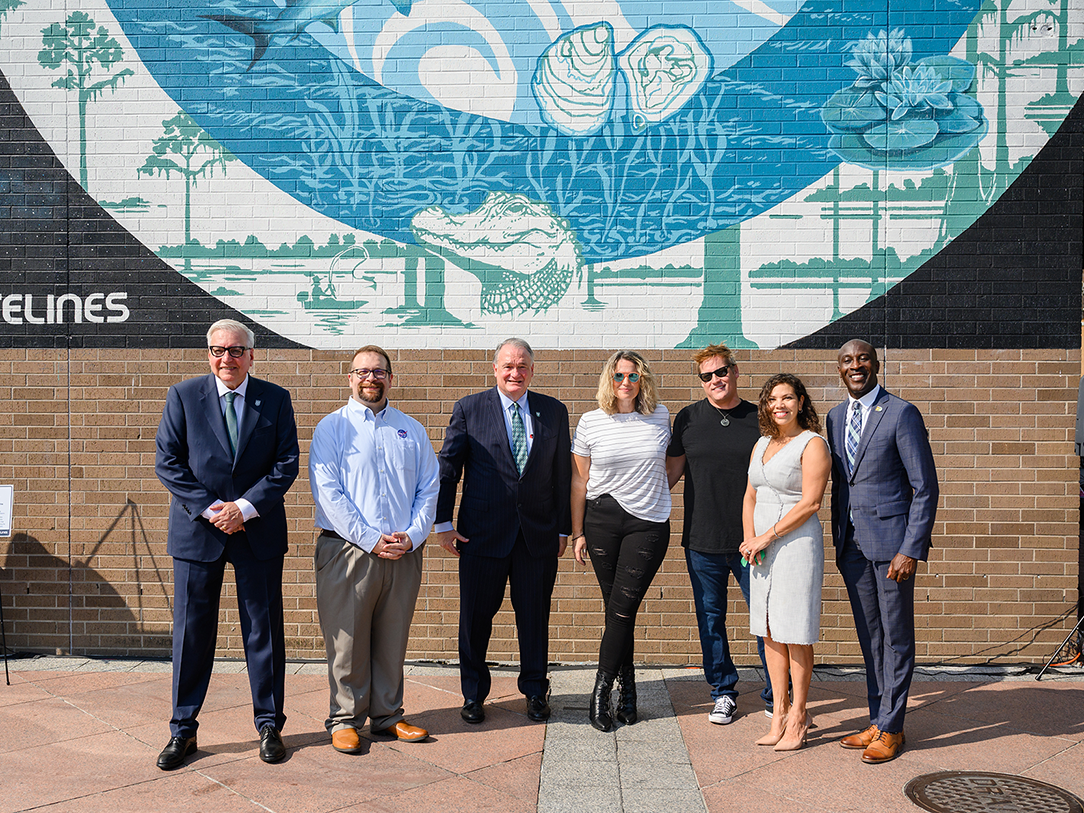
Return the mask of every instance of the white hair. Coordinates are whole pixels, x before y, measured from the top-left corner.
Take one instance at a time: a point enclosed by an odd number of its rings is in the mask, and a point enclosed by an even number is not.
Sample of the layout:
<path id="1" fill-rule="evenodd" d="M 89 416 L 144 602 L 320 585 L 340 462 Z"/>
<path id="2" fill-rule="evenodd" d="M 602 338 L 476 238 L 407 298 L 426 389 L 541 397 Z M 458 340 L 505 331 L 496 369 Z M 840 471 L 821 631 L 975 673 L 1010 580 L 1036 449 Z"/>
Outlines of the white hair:
<path id="1" fill-rule="evenodd" d="M 247 326 L 240 322 L 232 319 L 221 319 L 212 324 L 207 332 L 207 344 L 211 344 L 213 334 L 219 330 L 223 330 L 236 333 L 245 333 L 249 349 L 255 347 L 255 340 L 253 331 Z"/>
<path id="2" fill-rule="evenodd" d="M 501 350 L 506 346 L 511 346 L 526 353 L 530 357 L 532 362 L 534 361 L 534 354 L 529 344 L 524 340 L 512 337 L 504 340 L 496 348 L 493 359 L 493 364 L 496 365 Z"/>

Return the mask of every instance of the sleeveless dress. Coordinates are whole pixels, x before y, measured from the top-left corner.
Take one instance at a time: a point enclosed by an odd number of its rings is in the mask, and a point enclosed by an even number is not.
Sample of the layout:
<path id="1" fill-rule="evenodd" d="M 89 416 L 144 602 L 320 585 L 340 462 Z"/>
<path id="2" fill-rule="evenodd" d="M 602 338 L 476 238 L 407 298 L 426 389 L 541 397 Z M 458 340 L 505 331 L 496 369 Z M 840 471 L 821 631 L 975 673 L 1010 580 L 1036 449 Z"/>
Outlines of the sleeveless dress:
<path id="1" fill-rule="evenodd" d="M 799 528 L 773 541 L 765 550 L 764 563 L 750 567 L 750 624 L 752 634 L 763 637 L 770 631 L 774 641 L 787 644 L 813 645 L 818 641 L 824 566 L 823 529 L 815 513 Z M 756 535 L 766 532 L 800 501 L 802 481 L 801 456 L 808 442 L 825 442 L 817 434 L 807 430 L 790 441 L 765 464 L 762 459 L 770 438 L 762 437 L 755 446 L 750 465 L 749 480 L 757 493 L 753 520 Z"/>

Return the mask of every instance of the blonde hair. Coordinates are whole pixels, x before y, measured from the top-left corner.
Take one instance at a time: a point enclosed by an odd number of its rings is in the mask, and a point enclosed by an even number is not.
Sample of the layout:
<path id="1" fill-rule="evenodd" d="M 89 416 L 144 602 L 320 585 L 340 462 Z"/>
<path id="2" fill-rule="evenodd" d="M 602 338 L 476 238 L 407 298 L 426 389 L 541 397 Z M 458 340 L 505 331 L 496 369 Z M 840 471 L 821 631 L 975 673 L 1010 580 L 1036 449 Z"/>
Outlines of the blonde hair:
<path id="1" fill-rule="evenodd" d="M 635 351 L 623 350 L 616 352 L 608 358 L 600 375 L 597 399 L 600 408 L 607 414 L 615 414 L 617 401 L 613 379 L 617 364 L 623 360 L 633 362 L 640 377 L 639 381 L 640 387 L 634 405 L 635 410 L 641 414 L 650 415 L 655 411 L 658 403 L 658 392 L 655 378 L 643 357 Z"/>

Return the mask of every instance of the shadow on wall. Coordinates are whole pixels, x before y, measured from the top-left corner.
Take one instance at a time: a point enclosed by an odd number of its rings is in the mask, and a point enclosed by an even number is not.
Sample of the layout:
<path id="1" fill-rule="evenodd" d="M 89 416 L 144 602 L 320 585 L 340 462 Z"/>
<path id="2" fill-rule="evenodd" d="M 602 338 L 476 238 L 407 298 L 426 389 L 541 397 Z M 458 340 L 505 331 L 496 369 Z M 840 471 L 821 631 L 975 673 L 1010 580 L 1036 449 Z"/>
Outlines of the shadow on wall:
<path id="1" fill-rule="evenodd" d="M 57 654 L 169 657 L 171 646 L 172 599 L 166 588 L 172 577 L 169 563 L 163 567 L 149 542 L 136 504 L 129 500 L 96 543 L 42 542 L 25 532 L 13 535 L 0 570 L 8 646 L 15 650 Z"/>

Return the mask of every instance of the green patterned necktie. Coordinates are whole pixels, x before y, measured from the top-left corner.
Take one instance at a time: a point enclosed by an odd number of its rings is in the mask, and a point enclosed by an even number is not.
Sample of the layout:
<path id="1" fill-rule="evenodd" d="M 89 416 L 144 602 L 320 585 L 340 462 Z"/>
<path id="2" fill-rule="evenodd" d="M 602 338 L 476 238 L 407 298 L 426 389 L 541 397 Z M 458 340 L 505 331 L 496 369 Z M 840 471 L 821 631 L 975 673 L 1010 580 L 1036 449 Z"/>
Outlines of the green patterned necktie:
<path id="1" fill-rule="evenodd" d="M 236 412 L 234 408 L 234 400 L 236 396 L 236 392 L 230 391 L 225 394 L 226 403 L 225 418 L 232 456 L 236 456 L 237 445 L 238 441 L 238 422 Z"/>
<path id="2" fill-rule="evenodd" d="M 518 403 L 513 402 L 512 407 L 513 411 L 511 419 L 512 431 L 512 449 L 518 471 L 522 475 L 528 456 L 527 441 L 523 418 Z"/>

